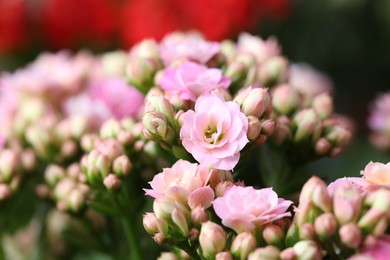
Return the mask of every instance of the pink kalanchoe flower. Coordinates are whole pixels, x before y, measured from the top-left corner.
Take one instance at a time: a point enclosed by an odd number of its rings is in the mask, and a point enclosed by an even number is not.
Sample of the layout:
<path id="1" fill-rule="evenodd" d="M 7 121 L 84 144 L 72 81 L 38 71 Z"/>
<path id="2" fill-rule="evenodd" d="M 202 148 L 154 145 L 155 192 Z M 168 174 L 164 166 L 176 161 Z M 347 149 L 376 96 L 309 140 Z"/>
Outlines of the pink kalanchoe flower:
<path id="1" fill-rule="evenodd" d="M 144 97 L 137 89 L 133 87 L 128 85 L 122 78 L 116 77 L 111 77 L 113 78 L 108 78 L 92 83 L 90 90 L 90 93 L 92 100 L 101 101 L 108 107 L 111 112 L 113 117 L 120 119 L 126 116 L 136 117 L 139 112 L 143 106 L 144 102 Z"/>
<path id="2" fill-rule="evenodd" d="M 257 190 L 251 187 L 232 186 L 223 196 L 214 200 L 213 207 L 216 213 L 222 220 L 223 225 L 233 229 L 238 233 L 255 230 L 255 228 L 282 218 L 291 216 L 291 213 L 286 211 L 292 203 L 292 201 L 286 200 L 279 198 L 272 188 L 268 188 Z"/>
<path id="3" fill-rule="evenodd" d="M 201 95 L 209 92 L 217 88 L 222 88 L 226 89 L 230 84 L 230 79 L 222 75 L 222 71 L 215 68 L 210 69 L 203 65 L 192 62 L 184 62 L 176 68 L 168 68 L 163 71 L 161 76 L 158 81 L 158 83 L 170 96 L 178 95 L 181 99 L 194 101 Z"/>
<path id="4" fill-rule="evenodd" d="M 170 65 L 176 61 L 185 60 L 195 61 L 204 64 L 217 54 L 220 50 L 220 44 L 216 42 L 210 42 L 203 39 L 200 35 L 194 34 L 181 34 L 175 33 L 167 36 L 162 40 L 159 47 L 160 53 L 161 58 L 166 66 Z"/>
<path id="5" fill-rule="evenodd" d="M 380 133 L 384 132 L 388 132 L 390 129 L 390 92 L 379 96 L 375 102 L 372 107 L 372 111 L 368 119 L 368 124 L 372 131 Z"/>
<path id="6" fill-rule="evenodd" d="M 328 185 L 327 189 L 330 195 L 333 196 L 334 192 L 338 189 L 346 185 L 350 185 L 351 184 L 356 188 L 362 193 L 364 193 L 366 189 L 369 184 L 366 182 L 364 178 L 354 177 L 343 177 L 345 178 L 341 178 L 337 179 L 333 182 Z"/>
<path id="7" fill-rule="evenodd" d="M 369 183 L 370 185 L 381 186 L 385 186 L 390 187 L 390 162 L 386 164 L 381 163 L 377 162 L 370 162 L 361 173 L 364 177 L 365 181 Z"/>
<path id="8" fill-rule="evenodd" d="M 106 120 L 113 117 L 114 118 L 120 119 L 126 116 L 132 117 L 136 117 L 143 107 L 144 101 L 144 96 L 137 90 L 133 87 L 128 85 L 122 78 L 114 77 L 105 78 L 97 77 L 89 86 L 86 92 L 74 97 L 70 98 L 65 102 L 64 107 L 65 110 L 68 115 L 81 115 L 89 118 L 93 125 L 98 126 L 102 124 Z"/>
<path id="9" fill-rule="evenodd" d="M 270 58 L 271 57 L 280 55 L 281 49 L 276 39 L 272 37 L 266 40 L 264 40 L 259 37 L 251 35 L 247 33 L 241 33 L 238 39 L 237 47 L 239 52 L 251 54 L 256 57 L 256 60 L 261 63 Z"/>
<path id="10" fill-rule="evenodd" d="M 80 53 L 74 56 L 67 52 L 60 52 L 55 54 L 47 53 L 41 54 L 36 60 L 25 68 L 18 70 L 12 74 L 6 74 L 1 80 L 0 85 L 10 85 L 18 95 L 23 96 L 44 98 L 53 103 L 61 102 L 68 97 L 79 93 L 85 85 L 85 80 L 92 64 L 94 63 L 94 59 L 89 55 L 85 53 Z"/>
<path id="11" fill-rule="evenodd" d="M 380 237 L 379 237 L 377 241 L 372 246 L 364 248 L 361 250 L 360 254 L 351 257 L 350 260 L 369 259 L 381 260 L 385 260 L 389 259 L 390 251 L 390 236 L 388 235 L 384 235 Z"/>
<path id="12" fill-rule="evenodd" d="M 322 73 L 316 70 L 308 64 L 301 63 L 291 64 L 289 70 L 289 83 L 293 88 L 297 90 L 305 96 L 311 98 L 323 93 L 332 93 L 333 85 L 329 77 Z"/>
<path id="13" fill-rule="evenodd" d="M 180 201 L 184 203 L 188 203 L 191 208 L 194 209 L 199 206 L 204 208 L 208 208 L 214 198 L 214 191 L 207 185 L 210 177 L 211 172 L 207 167 L 196 164 L 194 164 L 184 160 L 179 160 L 170 168 L 166 168 L 160 173 L 154 176 L 153 180 L 150 183 L 152 189 L 145 189 L 146 194 L 155 198 L 167 198 Z"/>
<path id="14" fill-rule="evenodd" d="M 249 141 L 246 134 L 248 127 L 248 119 L 240 110 L 239 105 L 233 102 L 225 102 L 221 97 L 214 95 L 200 96 L 195 104 L 195 111 L 190 110 L 182 115 L 183 125 L 180 131 L 180 135 L 184 148 L 201 164 L 223 170 L 232 170 L 238 162 L 240 157 L 240 152 Z"/>

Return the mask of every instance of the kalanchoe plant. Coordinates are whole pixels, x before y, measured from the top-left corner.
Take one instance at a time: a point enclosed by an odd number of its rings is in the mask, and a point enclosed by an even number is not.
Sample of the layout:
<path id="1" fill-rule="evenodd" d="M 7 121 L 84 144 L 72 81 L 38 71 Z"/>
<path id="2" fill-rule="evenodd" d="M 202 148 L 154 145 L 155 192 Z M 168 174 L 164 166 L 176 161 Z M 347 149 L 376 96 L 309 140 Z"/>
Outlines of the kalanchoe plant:
<path id="1" fill-rule="evenodd" d="M 329 80 L 306 65 L 290 64 L 274 37 L 266 40 L 247 34 L 240 35 L 237 43 L 208 41 L 198 34 L 174 33 L 166 36 L 160 43 L 148 39 L 134 46 L 129 52 L 117 51 L 97 57 L 86 53 L 72 55 L 68 53 L 44 54 L 26 68 L 0 76 L 0 219 L 0 238 L 35 219 L 38 223 L 39 235 L 36 258 L 52 255 L 45 246 L 58 243 L 68 250 L 55 250 L 55 257 L 109 257 L 117 259 L 144 259 L 144 252 L 157 256 L 156 243 L 172 248 L 172 252 L 163 252 L 160 258 L 207 259 L 317 259 L 328 256 L 347 257 L 360 253 L 365 254 L 374 248 L 375 242 L 386 245 L 387 211 L 387 165 L 371 163 L 363 172 L 362 178 L 340 180 L 328 187 L 317 177 L 306 182 L 294 211 L 291 193 L 298 193 L 306 178 L 297 178 L 297 170 L 311 161 L 340 154 L 351 139 L 351 127 L 334 114 Z M 46 222 L 65 223 L 56 230 Z M 16 207 L 22 202 L 24 213 Z M 18 215 L 14 222 L 9 212 Z"/>

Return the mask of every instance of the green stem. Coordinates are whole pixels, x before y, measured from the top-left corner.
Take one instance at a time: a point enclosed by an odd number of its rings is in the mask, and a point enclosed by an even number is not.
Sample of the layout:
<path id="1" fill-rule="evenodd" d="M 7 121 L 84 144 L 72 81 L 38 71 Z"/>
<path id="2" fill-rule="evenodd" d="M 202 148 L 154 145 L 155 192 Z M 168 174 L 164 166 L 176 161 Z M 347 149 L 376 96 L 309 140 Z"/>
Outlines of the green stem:
<path id="1" fill-rule="evenodd" d="M 134 222 L 130 221 L 127 217 L 123 216 L 121 218 L 121 223 L 126 235 L 128 243 L 128 245 L 130 249 L 130 259 L 135 260 L 141 260 L 143 259 L 139 241 L 137 240 L 135 232 Z"/>

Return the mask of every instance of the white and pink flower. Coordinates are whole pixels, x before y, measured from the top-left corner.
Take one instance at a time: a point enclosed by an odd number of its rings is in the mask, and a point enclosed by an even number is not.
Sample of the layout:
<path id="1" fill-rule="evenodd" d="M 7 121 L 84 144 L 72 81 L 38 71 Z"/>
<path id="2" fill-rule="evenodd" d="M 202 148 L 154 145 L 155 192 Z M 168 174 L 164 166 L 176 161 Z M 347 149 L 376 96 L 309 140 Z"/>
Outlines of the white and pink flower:
<path id="1" fill-rule="evenodd" d="M 176 68 L 168 68 L 163 71 L 161 76 L 158 81 L 158 84 L 166 91 L 169 96 L 173 96 L 177 95 L 184 100 L 190 100 L 195 102 L 198 97 L 215 89 L 220 88 L 226 89 L 230 84 L 230 78 L 223 76 L 221 69 L 209 68 L 200 64 L 192 62 L 184 62 Z"/>
<path id="2" fill-rule="evenodd" d="M 225 192 L 223 196 L 214 200 L 213 207 L 218 217 L 222 219 L 222 224 L 234 230 L 238 233 L 255 230 L 253 229 L 282 218 L 291 216 L 291 212 L 286 212 L 292 203 L 291 201 L 278 198 L 277 194 L 270 188 L 268 188 L 257 190 L 252 187 L 233 186 Z"/>
<path id="3" fill-rule="evenodd" d="M 214 197 L 214 191 L 207 185 L 211 174 L 211 171 L 206 167 L 191 163 L 183 160 L 179 160 L 170 168 L 166 168 L 160 173 L 156 175 L 150 183 L 152 189 L 145 189 L 146 194 L 157 199 L 162 198 L 166 198 L 179 201 L 189 205 L 192 210 L 199 206 L 205 208 L 210 207 Z"/>
<path id="4" fill-rule="evenodd" d="M 214 95 L 200 96 L 195 104 L 195 111 L 190 110 L 182 115 L 183 125 L 180 131 L 180 135 L 184 148 L 200 163 L 217 169 L 226 170 L 232 170 L 238 162 L 240 157 L 240 152 L 249 141 L 247 137 L 248 121 L 247 117 L 241 112 L 238 104 L 233 102 L 225 102 L 221 97 Z"/>
<path id="5" fill-rule="evenodd" d="M 266 40 L 264 40 L 259 37 L 251 35 L 247 33 L 241 33 L 239 36 L 237 46 L 239 52 L 252 54 L 256 59 L 260 63 L 261 63 L 274 56 L 280 55 L 281 49 L 276 39 L 272 37 Z"/>

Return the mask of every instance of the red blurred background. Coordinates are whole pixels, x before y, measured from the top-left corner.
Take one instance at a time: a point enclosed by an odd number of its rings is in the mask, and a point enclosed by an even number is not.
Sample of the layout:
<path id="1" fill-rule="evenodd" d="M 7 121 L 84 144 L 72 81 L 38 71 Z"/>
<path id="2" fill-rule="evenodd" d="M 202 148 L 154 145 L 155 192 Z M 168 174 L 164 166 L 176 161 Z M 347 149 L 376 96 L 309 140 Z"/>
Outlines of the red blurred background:
<path id="1" fill-rule="evenodd" d="M 0 54 L 47 50 L 88 48 L 96 50 L 107 50 L 120 47 L 127 49 L 135 43 L 145 38 L 161 39 L 166 33 L 177 30 L 200 30 L 209 40 L 221 40 L 227 38 L 233 38 L 241 31 L 252 31 L 257 28 L 263 18 L 280 19 L 286 17 L 290 10 L 290 4 L 288 0 L 199 0 L 193 1 L 177 0 L 36 0 L 0 0 Z"/>

